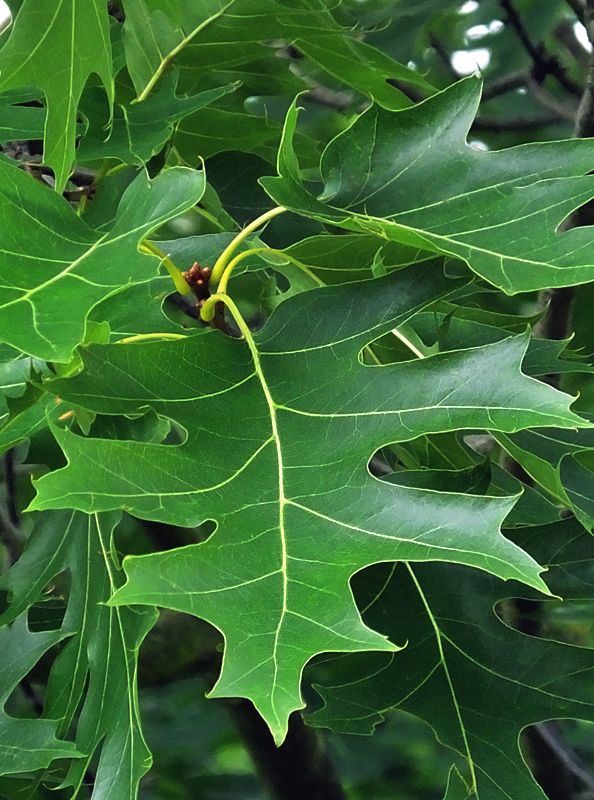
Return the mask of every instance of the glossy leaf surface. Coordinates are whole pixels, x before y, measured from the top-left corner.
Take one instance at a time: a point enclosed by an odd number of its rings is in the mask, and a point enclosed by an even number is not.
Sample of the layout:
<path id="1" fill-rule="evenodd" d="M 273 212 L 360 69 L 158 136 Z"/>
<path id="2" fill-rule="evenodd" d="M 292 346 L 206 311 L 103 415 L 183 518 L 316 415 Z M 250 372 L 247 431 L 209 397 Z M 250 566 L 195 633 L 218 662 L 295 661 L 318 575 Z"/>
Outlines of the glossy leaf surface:
<path id="1" fill-rule="evenodd" d="M 391 649 L 395 646 L 362 624 L 349 588 L 350 576 L 367 565 L 381 560 L 447 560 L 472 565 L 544 590 L 536 562 L 500 535 L 499 528 L 515 499 L 446 494 L 380 482 L 365 469 L 374 451 L 387 442 L 406 441 L 424 433 L 487 425 L 506 431 L 563 420 L 570 426 L 579 424 L 564 395 L 521 375 L 519 369 L 527 341 L 521 336 L 493 345 L 400 364 L 368 367 L 360 362 L 361 349 L 407 316 L 460 285 L 444 277 L 438 265 L 426 267 L 427 282 L 418 282 L 416 267 L 374 281 L 306 292 L 281 304 L 263 330 L 253 335 L 244 326 L 242 342 L 210 331 L 178 341 L 89 348 L 82 375 L 50 386 L 67 400 L 99 413 L 136 414 L 147 406 L 175 421 L 185 438 L 180 446 L 82 438 L 66 430 L 55 429 L 69 465 L 39 480 L 32 508 L 75 507 L 88 512 L 122 507 L 142 517 L 190 527 L 212 518 L 219 528 L 207 542 L 166 553 L 127 559 L 128 584 L 115 595 L 114 603 L 155 603 L 206 618 L 226 635 L 226 656 L 213 696 L 249 696 L 281 742 L 289 713 L 302 705 L 298 684 L 302 667 L 316 652 Z M 337 407 L 327 389 L 339 381 L 344 393 Z"/>

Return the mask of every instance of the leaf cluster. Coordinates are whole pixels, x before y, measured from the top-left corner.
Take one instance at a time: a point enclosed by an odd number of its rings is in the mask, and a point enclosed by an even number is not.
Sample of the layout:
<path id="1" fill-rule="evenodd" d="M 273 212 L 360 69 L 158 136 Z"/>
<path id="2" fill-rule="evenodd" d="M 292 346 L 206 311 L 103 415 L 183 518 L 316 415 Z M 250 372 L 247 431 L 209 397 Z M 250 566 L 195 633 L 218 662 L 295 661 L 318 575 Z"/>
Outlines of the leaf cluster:
<path id="1" fill-rule="evenodd" d="M 0 580 L 0 693 L 0 797 L 133 800 L 139 796 L 189 797 L 190 786 L 158 790 L 144 718 L 160 755 L 153 686 L 165 684 L 173 699 L 187 677 L 213 700 L 197 703 L 193 723 L 210 743 L 209 705 L 248 710 L 283 754 L 291 745 L 296 725 L 328 732 L 331 749 L 341 734 L 373 734 L 372 754 L 401 710 L 430 726 L 445 767 L 436 790 L 444 800 L 538 800 L 552 793 L 539 774 L 538 754 L 523 755 L 519 736 L 565 718 L 594 722 L 594 639 L 577 612 L 591 618 L 594 509 L 594 429 L 591 297 L 594 139 L 581 137 L 590 88 L 574 10 L 555 0 L 537 15 L 532 4 L 305 0 L 62 0 L 54 5 L 22 0 L 0 42 L 0 449 L 4 458 L 0 511 L 4 565 Z M 478 37 L 489 53 L 482 77 L 456 66 Z M 384 797 L 383 790 L 353 776 L 348 797 Z M 323 782 L 323 759 L 306 751 L 300 770 Z M 569 769 L 569 794 L 588 785 L 587 769 Z M 434 785 L 406 797 L 434 797 Z"/>

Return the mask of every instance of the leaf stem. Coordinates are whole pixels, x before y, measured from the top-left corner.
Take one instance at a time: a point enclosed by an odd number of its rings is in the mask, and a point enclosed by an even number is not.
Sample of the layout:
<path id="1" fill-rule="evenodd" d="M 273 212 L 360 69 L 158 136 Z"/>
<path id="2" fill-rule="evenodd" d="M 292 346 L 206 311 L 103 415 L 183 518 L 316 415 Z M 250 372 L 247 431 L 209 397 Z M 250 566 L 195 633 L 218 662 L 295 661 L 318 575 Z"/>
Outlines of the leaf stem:
<path id="1" fill-rule="evenodd" d="M 167 254 L 163 253 L 154 243 L 149 240 L 144 240 L 140 246 L 140 251 L 149 255 L 153 255 L 158 257 L 172 279 L 176 289 L 180 294 L 185 295 L 191 294 L 191 288 L 186 281 L 182 273 Z"/>
<path id="2" fill-rule="evenodd" d="M 211 276 L 211 285 L 216 288 L 224 273 L 232 256 L 239 246 L 249 235 L 271 219 L 287 210 L 283 206 L 279 206 L 265 212 L 242 229 L 223 251 L 215 263 Z"/>
<path id="3" fill-rule="evenodd" d="M 268 253 L 280 256 L 290 263 L 296 266 L 320 286 L 325 286 L 324 282 L 320 279 L 303 263 L 281 250 L 264 246 L 249 249 L 240 253 L 229 261 L 221 278 L 218 285 L 218 292 L 222 293 L 226 293 L 229 279 L 235 267 L 245 259 L 253 255 L 258 255 L 264 253 Z M 274 262 L 270 265 L 274 268 Z"/>

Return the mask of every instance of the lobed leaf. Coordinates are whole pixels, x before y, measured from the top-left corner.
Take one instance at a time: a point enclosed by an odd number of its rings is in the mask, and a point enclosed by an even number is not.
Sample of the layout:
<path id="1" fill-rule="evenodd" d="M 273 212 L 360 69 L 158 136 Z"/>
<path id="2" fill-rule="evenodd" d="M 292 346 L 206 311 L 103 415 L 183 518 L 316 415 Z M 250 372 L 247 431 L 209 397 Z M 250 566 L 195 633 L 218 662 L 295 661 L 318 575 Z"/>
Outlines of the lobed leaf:
<path id="1" fill-rule="evenodd" d="M 119 203 L 116 217 L 108 231 L 101 233 L 89 227 L 65 200 L 33 180 L 23 172 L 0 161 L 0 209 L 5 223 L 0 234 L 0 339 L 25 353 L 47 360 L 67 362 L 75 349 L 84 339 L 86 323 L 90 311 L 102 300 L 118 292 L 133 282 L 140 282 L 153 276 L 157 260 L 138 253 L 138 243 L 153 230 L 195 204 L 202 195 L 205 183 L 203 173 L 180 167 L 168 169 L 151 181 L 145 172 L 140 174 L 126 190 Z"/>
<path id="2" fill-rule="evenodd" d="M 275 202 L 308 217 L 420 249 L 463 259 L 476 273 L 509 294 L 585 283 L 594 279 L 591 229 L 584 227 L 561 232 L 560 226 L 570 213 L 591 199 L 594 189 L 590 173 L 594 149 L 594 141 L 586 139 L 524 145 L 485 154 L 468 145 L 467 136 L 480 101 L 481 81 L 474 76 L 455 84 L 414 107 L 394 112 L 373 106 L 328 145 L 319 164 L 325 188 L 317 198 L 302 180 L 292 143 L 298 114 L 295 103 L 288 112 L 278 160 L 278 177 L 263 177 L 260 182 Z"/>
<path id="3" fill-rule="evenodd" d="M 244 326 L 242 341 L 212 331 L 175 341 L 89 347 L 84 354 L 85 371 L 74 378 L 46 383 L 47 389 L 96 413 L 134 415 L 148 407 L 172 420 L 184 439 L 177 445 L 86 438 L 54 428 L 69 465 L 38 480 L 32 509 L 71 507 L 90 512 L 123 507 L 139 517 L 190 527 L 212 518 L 218 529 L 206 542 L 167 552 L 125 559 L 128 582 L 113 598 L 112 603 L 160 605 L 201 616 L 222 631 L 227 642 L 223 667 L 212 696 L 246 696 L 253 701 L 279 742 L 285 737 L 288 714 L 304 705 L 298 690 L 302 668 L 315 654 L 328 651 L 393 650 L 397 647 L 362 623 L 349 587 L 350 576 L 371 563 L 389 560 L 446 560 L 469 565 L 546 590 L 535 561 L 501 535 L 499 528 L 516 498 L 493 498 L 392 485 L 374 478 L 365 467 L 375 450 L 389 442 L 406 441 L 430 432 L 477 426 L 512 431 L 528 426 L 582 423 L 569 409 L 569 398 L 519 372 L 527 341 L 524 335 L 474 349 L 442 354 L 420 361 L 369 367 L 360 360 L 361 349 L 420 309 L 457 289 L 462 281 L 447 279 L 438 263 L 425 265 L 423 281 L 416 265 L 370 282 L 313 290 L 282 302 L 263 329 L 254 335 Z"/>
<path id="4" fill-rule="evenodd" d="M 70 174 L 75 156 L 75 141 L 78 104 L 84 87 L 91 73 L 98 75 L 105 89 L 110 107 L 113 101 L 113 85 L 110 37 L 106 3 L 101 0 L 86 0 L 82 3 L 72 0 L 58 0 L 54 3 L 40 3 L 35 0 L 24 0 L 13 25 L 10 37 L 0 52 L 0 91 L 11 89 L 26 90 L 32 85 L 41 90 L 45 96 L 47 107 L 44 160 L 54 170 L 56 190 L 62 192 Z M 81 41 L 94 46 L 81 45 Z"/>
<path id="5" fill-rule="evenodd" d="M 76 744 L 61 743 L 61 750 L 50 751 L 44 761 L 30 767 L 23 757 L 13 755 L 15 770 L 10 770 L 0 746 L 0 771 L 4 774 L 47 766 L 52 759 L 75 755 L 62 785 L 73 788 L 73 797 L 78 796 L 90 762 L 98 756 L 93 793 L 94 800 L 128 800 L 135 797 L 139 781 L 151 765 L 151 758 L 140 728 L 136 691 L 137 656 L 140 644 L 157 619 L 154 609 L 129 609 L 109 608 L 105 603 L 118 585 L 117 564 L 113 559 L 111 535 L 120 515 L 89 516 L 75 512 L 61 511 L 43 515 L 23 555 L 3 577 L 0 585 L 10 593 L 11 604 L 0 620 L 6 627 L 0 629 L 0 636 L 6 637 L 21 629 L 28 609 L 41 600 L 47 585 L 67 570 L 72 584 L 61 629 L 43 634 L 53 643 L 66 640 L 53 662 L 49 677 L 42 720 L 21 720 L 39 735 L 51 725 L 65 738 L 72 735 Z M 34 651 L 28 665 L 31 669 L 44 651 Z M 9 676 L 0 676 L 0 685 L 10 685 Z"/>
<path id="6" fill-rule="evenodd" d="M 372 598 L 377 586 L 381 595 L 372 601 L 365 618 L 397 641 L 408 640 L 408 648 L 390 657 L 362 655 L 358 663 L 338 662 L 325 665 L 324 686 L 317 687 L 324 700 L 324 707 L 309 717 L 310 723 L 343 732 L 367 733 L 396 708 L 420 716 L 432 726 L 439 740 L 465 757 L 472 787 L 471 797 L 480 800 L 507 800 L 510 796 L 530 800 L 544 800 L 545 796 L 534 780 L 519 749 L 519 734 L 526 726 L 546 720 L 569 717 L 594 720 L 594 700 L 591 688 L 594 660 L 592 650 L 527 635 L 511 628 L 499 615 L 507 613 L 501 603 L 511 592 L 526 592 L 519 587 L 503 587 L 501 583 L 484 574 L 449 565 L 398 565 L 386 578 L 385 571 L 363 590 Z M 591 596 L 591 570 L 592 544 L 583 531 L 578 544 L 564 522 L 542 528 L 531 528 L 521 541 L 524 545 L 536 543 L 536 555 L 551 566 L 551 585 L 566 596 Z M 580 562 L 575 569 L 571 562 L 572 554 Z M 564 576 L 567 564 L 573 582 Z"/>

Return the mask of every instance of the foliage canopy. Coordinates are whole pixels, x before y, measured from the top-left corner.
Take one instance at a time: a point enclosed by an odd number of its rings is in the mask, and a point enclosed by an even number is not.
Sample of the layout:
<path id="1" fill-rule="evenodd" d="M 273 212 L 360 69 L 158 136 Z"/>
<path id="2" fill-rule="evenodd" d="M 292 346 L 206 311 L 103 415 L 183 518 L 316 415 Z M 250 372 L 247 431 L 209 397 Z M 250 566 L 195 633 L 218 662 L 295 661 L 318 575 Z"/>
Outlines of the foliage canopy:
<path id="1" fill-rule="evenodd" d="M 548 733 L 553 719 L 594 723 L 594 640 L 591 633 L 594 506 L 594 410 L 591 301 L 594 277 L 592 197 L 594 79 L 577 25 L 594 17 L 591 3 L 535 2 L 401 3 L 391 0 L 125 0 L 121 3 L 21 0 L 0 40 L 0 446 L 4 459 L 0 520 L 4 530 L 0 645 L 8 657 L 0 670 L 0 797 L 41 800 L 47 796 L 99 800 L 207 796 L 208 787 L 156 785 L 143 727 L 152 687 L 195 675 L 193 723 L 205 735 L 218 701 L 199 704 L 198 695 L 249 700 L 279 747 L 292 734 L 291 721 L 337 734 L 382 734 L 401 710 L 429 724 L 445 767 L 424 793 L 408 786 L 404 796 L 456 800 L 538 800 L 553 794 L 540 775 L 537 751 L 520 748 L 521 732 Z M 489 57 L 482 74 L 457 74 L 454 57 L 479 36 Z M 343 797 L 395 797 L 389 783 L 369 789 L 352 778 Z"/>

